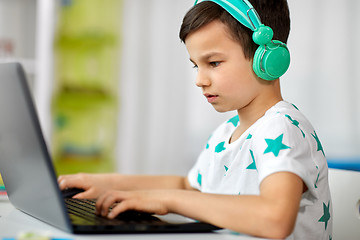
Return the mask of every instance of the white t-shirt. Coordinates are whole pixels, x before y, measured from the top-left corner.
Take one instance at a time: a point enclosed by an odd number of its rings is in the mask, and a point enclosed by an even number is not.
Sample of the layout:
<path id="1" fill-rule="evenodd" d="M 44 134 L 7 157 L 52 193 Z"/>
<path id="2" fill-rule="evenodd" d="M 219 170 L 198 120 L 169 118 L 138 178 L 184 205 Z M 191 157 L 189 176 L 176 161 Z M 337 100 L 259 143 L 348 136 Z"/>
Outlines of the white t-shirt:
<path id="1" fill-rule="evenodd" d="M 261 181 L 275 172 L 291 172 L 302 178 L 308 189 L 302 196 L 294 232 L 286 239 L 300 239 L 315 240 L 324 239 L 328 240 L 332 238 L 332 206 L 328 180 L 328 169 L 324 151 L 317 134 L 305 116 L 293 105 L 285 101 L 281 101 L 271 108 L 249 128 L 244 132 L 240 138 L 230 144 L 229 141 L 236 127 L 240 124 L 238 116 L 232 118 L 218 127 L 209 138 L 205 148 L 200 155 L 196 163 L 187 175 L 191 186 L 203 192 L 208 193 L 239 195 L 259 195 Z"/>

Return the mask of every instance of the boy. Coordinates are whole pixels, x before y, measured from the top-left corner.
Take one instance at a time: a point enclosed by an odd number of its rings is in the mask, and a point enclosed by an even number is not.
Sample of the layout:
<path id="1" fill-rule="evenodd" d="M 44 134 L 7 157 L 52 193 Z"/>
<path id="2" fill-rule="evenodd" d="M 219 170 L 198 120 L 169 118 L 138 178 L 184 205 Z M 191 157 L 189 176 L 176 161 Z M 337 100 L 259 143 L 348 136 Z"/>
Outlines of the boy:
<path id="1" fill-rule="evenodd" d="M 311 125 L 295 106 L 284 101 L 281 96 L 279 78 L 266 81 L 255 74 L 253 70 L 254 54 L 257 46 L 251 39 L 253 32 L 237 21 L 220 5 L 211 1 L 202 1 L 194 6 L 185 16 L 180 32 L 180 38 L 185 44 L 192 62 L 198 71 L 196 85 L 201 88 L 209 103 L 219 112 L 236 110 L 238 114 L 217 128 L 210 137 L 205 148 L 187 177 L 169 176 L 127 176 L 115 174 L 79 174 L 59 177 L 60 189 L 75 187 L 86 190 L 74 197 L 80 198 L 98 198 L 97 205 L 98 214 L 112 218 L 123 211 L 131 209 L 158 214 L 176 213 L 225 228 L 252 235 L 267 238 L 310 239 L 330 239 L 332 230 L 331 201 L 327 177 L 327 164 L 319 138 Z M 255 1 L 250 1 L 258 12 L 264 23 L 273 29 L 275 38 L 286 42 L 290 27 L 287 0 Z M 117 206 L 109 213 L 108 208 L 117 201 Z M 242 0 L 227 0 L 225 2 L 244 1 Z M 253 19 L 249 22 L 254 25 Z"/>

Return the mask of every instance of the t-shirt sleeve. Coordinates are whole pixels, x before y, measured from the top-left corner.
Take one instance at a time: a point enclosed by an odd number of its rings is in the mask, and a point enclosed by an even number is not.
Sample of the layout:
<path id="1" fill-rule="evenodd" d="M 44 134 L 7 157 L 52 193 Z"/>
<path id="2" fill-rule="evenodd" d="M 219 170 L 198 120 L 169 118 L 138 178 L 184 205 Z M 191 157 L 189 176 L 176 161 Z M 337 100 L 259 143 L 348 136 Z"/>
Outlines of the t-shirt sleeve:
<path id="1" fill-rule="evenodd" d="M 200 163 L 200 159 L 198 159 L 196 163 L 194 165 L 189 172 L 187 177 L 188 179 L 188 181 L 191 187 L 200 191 L 201 189 L 201 175 L 198 171 Z"/>
<path id="2" fill-rule="evenodd" d="M 308 133 L 298 125 L 294 124 L 281 114 L 278 114 L 261 125 L 253 135 L 253 140 L 251 148 L 253 152 L 259 176 L 259 181 L 260 183 L 269 175 L 279 172 L 290 172 L 299 176 L 307 186 L 308 190 L 304 195 L 305 199 L 304 204 L 308 201 L 312 204 L 318 197 L 315 189 L 315 185 L 317 173 L 317 167 L 313 159 L 313 153 L 314 155 L 311 133 Z"/>
<path id="3" fill-rule="evenodd" d="M 228 124 L 234 124 L 235 126 L 234 122 L 238 121 L 237 115 L 229 120 L 219 125 L 211 134 L 208 138 L 207 142 L 204 147 L 202 151 L 198 157 L 196 162 L 189 172 L 187 177 L 190 185 L 194 188 L 200 191 L 203 189 L 203 174 L 208 170 L 210 158 L 210 152 L 208 151 L 209 145 L 210 142 L 214 141 L 214 137 L 216 139 L 219 135 L 221 136 L 224 130 Z"/>

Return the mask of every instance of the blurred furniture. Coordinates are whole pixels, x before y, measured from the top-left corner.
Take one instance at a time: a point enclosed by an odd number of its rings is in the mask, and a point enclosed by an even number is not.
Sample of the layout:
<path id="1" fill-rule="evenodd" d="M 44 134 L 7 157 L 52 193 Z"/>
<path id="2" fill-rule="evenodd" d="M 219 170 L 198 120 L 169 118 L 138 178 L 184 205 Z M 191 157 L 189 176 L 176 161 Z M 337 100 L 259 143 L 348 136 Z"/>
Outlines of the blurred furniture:
<path id="1" fill-rule="evenodd" d="M 339 159 L 335 158 L 333 159 L 331 158 L 327 160 L 329 168 L 340 169 L 358 171 L 360 171 L 360 159 L 358 158 L 349 158 Z"/>
<path id="2" fill-rule="evenodd" d="M 356 171 L 341 169 L 329 168 L 329 183 L 332 197 L 333 215 L 333 239 L 342 239 L 351 240 L 360 239 L 360 171 Z"/>

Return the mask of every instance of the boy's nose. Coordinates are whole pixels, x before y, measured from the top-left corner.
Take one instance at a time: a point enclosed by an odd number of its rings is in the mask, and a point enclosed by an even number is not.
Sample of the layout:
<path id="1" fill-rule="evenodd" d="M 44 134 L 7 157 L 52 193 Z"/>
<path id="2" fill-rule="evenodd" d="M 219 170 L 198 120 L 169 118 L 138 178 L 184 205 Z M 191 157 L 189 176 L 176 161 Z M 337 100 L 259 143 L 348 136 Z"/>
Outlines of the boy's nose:
<path id="1" fill-rule="evenodd" d="M 210 85 L 210 81 L 208 77 L 203 73 L 199 70 L 198 69 L 198 73 L 196 79 L 196 86 L 201 87 L 205 87 Z"/>

